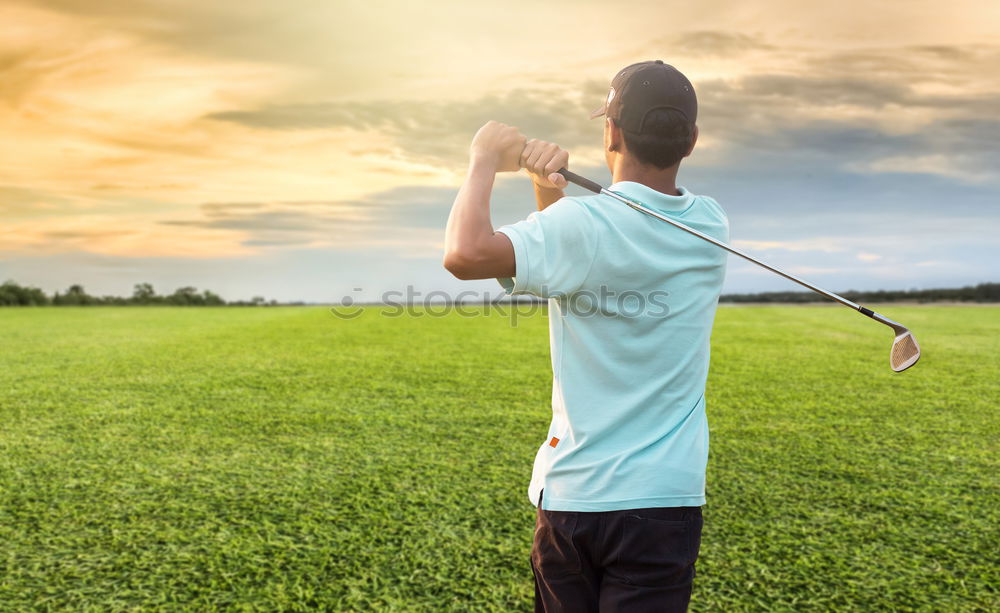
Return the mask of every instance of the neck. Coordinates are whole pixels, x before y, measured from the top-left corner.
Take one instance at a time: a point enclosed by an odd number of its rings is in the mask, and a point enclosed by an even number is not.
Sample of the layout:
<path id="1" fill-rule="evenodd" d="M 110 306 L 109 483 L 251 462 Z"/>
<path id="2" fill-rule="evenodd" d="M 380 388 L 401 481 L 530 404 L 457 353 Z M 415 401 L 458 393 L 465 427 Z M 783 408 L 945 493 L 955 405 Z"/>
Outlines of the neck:
<path id="1" fill-rule="evenodd" d="M 680 196 L 676 186 L 676 178 L 679 168 L 679 164 L 663 169 L 659 169 L 654 166 L 638 164 L 631 157 L 618 155 L 612 170 L 612 182 L 627 181 L 639 183 L 665 194 L 673 196 Z"/>

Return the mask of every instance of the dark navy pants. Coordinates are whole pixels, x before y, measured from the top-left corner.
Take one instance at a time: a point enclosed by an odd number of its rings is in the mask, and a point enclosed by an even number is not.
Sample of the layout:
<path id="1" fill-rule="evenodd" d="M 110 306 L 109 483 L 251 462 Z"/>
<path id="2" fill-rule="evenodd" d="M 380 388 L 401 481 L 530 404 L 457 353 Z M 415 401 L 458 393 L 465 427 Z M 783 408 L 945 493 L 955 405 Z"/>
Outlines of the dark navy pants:
<path id="1" fill-rule="evenodd" d="M 686 611 L 690 599 L 703 522 L 701 507 L 664 507 L 601 512 L 573 512 L 538 510 L 531 559 L 535 582 L 535 612 L 600 613 L 669 613 Z"/>

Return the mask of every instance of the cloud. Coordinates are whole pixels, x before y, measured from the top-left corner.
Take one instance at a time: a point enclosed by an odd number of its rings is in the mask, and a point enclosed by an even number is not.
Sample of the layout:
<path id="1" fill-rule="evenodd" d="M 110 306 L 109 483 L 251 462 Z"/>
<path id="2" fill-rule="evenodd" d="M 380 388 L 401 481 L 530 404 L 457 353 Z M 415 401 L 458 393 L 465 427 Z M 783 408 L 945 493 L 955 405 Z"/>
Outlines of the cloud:
<path id="1" fill-rule="evenodd" d="M 6 219 L 21 217 L 35 217 L 61 211 L 65 212 L 72 209 L 72 201 L 68 198 L 43 190 L 22 187 L 14 185 L 0 185 L 0 214 Z"/>
<path id="2" fill-rule="evenodd" d="M 776 46 L 766 43 L 760 36 L 754 36 L 741 32 L 736 32 L 713 30 L 701 30 L 682 33 L 664 40 L 672 47 L 687 55 L 728 57 L 753 51 L 776 51 Z"/>
<path id="3" fill-rule="evenodd" d="M 759 101 L 759 108 L 766 108 L 768 101 L 785 106 L 790 102 L 807 106 L 827 106 L 850 105 L 877 108 L 904 101 L 907 97 L 909 89 L 905 84 L 874 80 L 860 75 L 851 77 L 830 75 L 822 76 L 771 74 L 760 74 L 745 77 L 736 82 L 727 93 L 741 99 Z M 711 90 L 725 89 L 727 84 L 715 82 L 710 85 Z M 712 91 L 716 96 L 720 92 Z"/>
<path id="4" fill-rule="evenodd" d="M 985 68 L 1000 61 L 1000 46 L 976 45 L 957 46 L 876 48 L 829 52 L 806 48 L 798 62 L 778 73 L 750 64 L 747 72 L 733 77 L 697 80 L 703 142 L 689 164 L 728 166 L 758 157 L 761 152 L 813 157 L 816 163 L 838 164 L 853 172 L 898 172 L 902 165 L 882 162 L 914 155 L 951 157 L 943 175 L 958 180 L 994 181 L 1000 156 L 994 144 L 1000 136 L 1000 120 L 992 119 L 993 110 L 1000 107 L 1000 80 Z M 386 137 L 394 144 L 387 150 L 359 149 L 378 156 L 455 170 L 464 164 L 471 135 L 489 118 L 518 125 L 526 135 L 560 143 L 583 159 L 599 157 L 600 125 L 587 119 L 589 111 L 602 99 L 608 83 L 589 79 L 571 88 L 555 88 L 539 83 L 506 92 L 493 92 L 471 100 L 380 99 L 272 104 L 250 109 L 232 109 L 206 114 L 204 119 L 277 132 L 343 129 L 349 128 Z M 688 53 L 726 56 L 747 48 L 776 58 L 787 50 L 746 35 L 722 32 L 698 32 L 678 35 L 673 41 L 686 47 Z"/>
<path id="5" fill-rule="evenodd" d="M 932 154 L 930 155 L 902 155 L 879 158 L 863 163 L 850 163 L 846 167 L 856 172 L 876 174 L 892 173 L 909 174 L 927 174 L 938 175 L 969 183 L 984 183 L 998 178 L 995 165 L 990 169 L 983 168 L 977 171 L 968 169 L 976 165 L 976 160 L 970 160 L 967 156 L 960 154 L 953 157 L 942 154 Z"/>
<path id="6" fill-rule="evenodd" d="M 338 250 L 360 249 L 376 246 L 396 252 L 403 257 L 438 257 L 442 254 L 444 228 L 458 188 L 408 186 L 386 190 L 362 199 L 339 201 L 212 202 L 202 204 L 195 215 L 182 219 L 165 219 L 159 223 L 168 228 L 192 228 L 239 233 L 241 246 L 252 248 L 324 248 Z M 529 182 L 522 176 L 501 177 L 493 194 L 492 216 L 495 227 L 523 219 L 534 209 L 534 196 Z"/>
<path id="7" fill-rule="evenodd" d="M 0 49 L 0 78 L 4 84 L 0 100 L 12 105 L 16 105 L 20 103 L 28 92 L 32 90 L 43 76 L 42 72 L 38 70 L 34 62 L 37 53 L 32 49 L 10 49 L 4 50 Z"/>
<path id="8" fill-rule="evenodd" d="M 33 258 L 61 254 L 95 254 L 125 258 L 150 257 L 167 257 L 179 259 L 207 259 L 251 254 L 252 250 L 238 244 L 240 235 L 231 230 L 211 228 L 188 228 L 183 232 L 165 232 L 153 221 L 134 214 L 130 216 L 120 215 L 93 214 L 79 217 L 58 217 L 6 222 L 0 228 L 0 261 L 9 261 L 30 254 Z"/>
<path id="9" fill-rule="evenodd" d="M 782 251 L 801 252 L 805 251 L 831 253 L 843 251 L 844 247 L 838 244 L 837 238 L 816 237 L 802 240 L 734 240 L 733 245 L 740 248 L 763 251 L 778 250 Z"/>
<path id="10" fill-rule="evenodd" d="M 600 146 L 602 130 L 601 123 L 589 119 L 589 112 L 600 103 L 600 93 L 595 94 L 594 87 L 586 84 L 576 91 L 553 91 L 542 89 L 521 89 L 493 94 L 469 101 L 405 101 L 332 102 L 265 106 L 257 109 L 221 111 L 206 115 L 204 119 L 236 123 L 250 127 L 280 131 L 343 128 L 374 132 L 391 137 L 403 156 L 419 161 L 451 167 L 465 163 L 472 135 L 487 121 L 493 119 L 518 126 L 529 137 L 558 142 L 567 148 Z M 388 151 L 373 152 L 385 156 Z"/>

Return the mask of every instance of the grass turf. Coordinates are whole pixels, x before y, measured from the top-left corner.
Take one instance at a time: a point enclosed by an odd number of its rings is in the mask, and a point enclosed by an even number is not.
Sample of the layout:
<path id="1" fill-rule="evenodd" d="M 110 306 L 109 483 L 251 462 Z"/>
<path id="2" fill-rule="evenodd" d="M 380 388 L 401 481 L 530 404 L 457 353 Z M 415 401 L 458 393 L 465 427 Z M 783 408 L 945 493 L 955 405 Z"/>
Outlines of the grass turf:
<path id="1" fill-rule="evenodd" d="M 546 433 L 550 381 L 545 315 L 521 316 L 514 328 L 508 314 L 384 317 L 374 308 L 347 322 L 321 309 L 43 308 L 0 311 L 0 610 L 245 610 L 530 611 L 532 588 L 528 563 L 534 516 L 525 492 L 535 449 Z M 706 523 L 691 611 L 996 611 L 1000 509 L 997 450 L 1000 389 L 1000 307 L 886 307 L 885 314 L 912 327 L 925 352 L 918 366 L 896 375 L 888 367 L 891 331 L 836 306 L 721 308 L 716 324 L 708 401 L 712 438 Z"/>

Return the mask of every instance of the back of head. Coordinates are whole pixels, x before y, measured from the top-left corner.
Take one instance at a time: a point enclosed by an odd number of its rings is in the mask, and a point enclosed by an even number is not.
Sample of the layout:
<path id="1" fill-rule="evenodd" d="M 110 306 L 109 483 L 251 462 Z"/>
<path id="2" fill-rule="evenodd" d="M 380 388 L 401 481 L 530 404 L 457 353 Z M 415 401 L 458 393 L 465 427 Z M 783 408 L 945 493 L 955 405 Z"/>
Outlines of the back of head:
<path id="1" fill-rule="evenodd" d="M 653 166 L 661 170 L 677 165 L 690 151 L 696 134 L 697 98 L 691 81 L 674 67 L 658 59 L 632 64 L 619 71 L 613 79 L 605 104 L 591 114 L 592 119 L 605 114 L 621 129 L 626 149 L 640 164 Z"/>
<path id="2" fill-rule="evenodd" d="M 658 108 L 649 111 L 645 118 L 641 132 L 622 131 L 626 149 L 640 164 L 651 165 L 659 169 L 664 169 L 677 165 L 690 151 L 695 126 L 682 113 L 670 108 Z"/>

